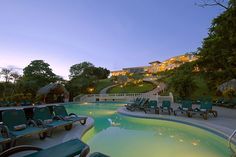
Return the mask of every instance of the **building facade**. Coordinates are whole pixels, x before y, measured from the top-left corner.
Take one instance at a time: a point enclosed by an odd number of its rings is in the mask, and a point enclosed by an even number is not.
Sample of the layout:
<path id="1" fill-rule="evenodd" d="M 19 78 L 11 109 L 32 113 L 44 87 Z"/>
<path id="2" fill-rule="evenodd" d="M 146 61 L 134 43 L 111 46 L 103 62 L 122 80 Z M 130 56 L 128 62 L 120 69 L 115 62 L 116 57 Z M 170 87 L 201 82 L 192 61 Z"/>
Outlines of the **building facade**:
<path id="1" fill-rule="evenodd" d="M 114 76 L 125 75 L 131 73 L 145 74 L 146 73 L 151 74 L 155 74 L 155 73 L 174 69 L 187 62 L 191 62 L 197 60 L 197 58 L 196 56 L 192 54 L 186 53 L 186 54 L 173 57 L 162 62 L 158 61 L 154 61 L 149 63 L 151 65 L 149 66 L 134 67 L 128 68 L 123 68 L 123 70 L 117 71 L 111 71 L 111 75 Z"/>

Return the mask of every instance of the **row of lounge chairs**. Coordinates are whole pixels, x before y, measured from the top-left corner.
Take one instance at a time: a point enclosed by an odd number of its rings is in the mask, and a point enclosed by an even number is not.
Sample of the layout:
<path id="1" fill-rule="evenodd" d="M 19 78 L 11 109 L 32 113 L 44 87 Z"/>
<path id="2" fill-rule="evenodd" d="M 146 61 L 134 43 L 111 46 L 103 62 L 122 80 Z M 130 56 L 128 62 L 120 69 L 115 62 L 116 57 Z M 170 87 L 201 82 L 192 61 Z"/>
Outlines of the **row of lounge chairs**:
<path id="1" fill-rule="evenodd" d="M 69 130 L 71 129 L 74 122 L 78 122 L 78 121 L 83 125 L 86 123 L 87 117 L 82 116 L 78 116 L 74 113 L 68 114 L 64 106 L 53 106 L 53 113 L 51 113 L 48 107 L 35 107 L 33 110 L 33 118 L 27 120 L 26 116 L 23 109 L 14 109 L 6 110 L 2 112 L 2 121 L 0 125 L 1 132 L 0 137 L 0 143 L 2 147 L 3 150 L 16 145 L 16 140 L 22 137 L 29 136 L 29 135 L 38 134 L 40 139 L 43 139 L 47 137 L 45 136 L 52 136 L 52 133 L 55 128 L 60 127 L 65 127 L 65 130 Z"/>
<path id="2" fill-rule="evenodd" d="M 131 111 L 140 110 L 145 112 L 146 113 L 150 111 L 154 110 L 155 114 L 159 114 L 161 110 L 161 112 L 163 112 L 167 111 L 170 116 L 172 112 L 173 112 L 175 116 L 180 113 L 185 114 L 189 117 L 191 117 L 196 114 L 198 114 L 202 116 L 205 120 L 207 120 L 209 115 L 213 115 L 215 117 L 219 116 L 218 115 L 217 111 L 213 110 L 212 105 L 212 103 L 208 101 L 201 101 L 200 103 L 200 107 L 198 108 L 193 108 L 193 104 L 192 101 L 187 100 L 183 101 L 180 102 L 180 106 L 175 110 L 173 110 L 171 103 L 171 102 L 166 100 L 162 102 L 160 106 L 158 106 L 158 104 L 156 100 L 150 100 L 147 98 L 138 98 L 131 102 L 127 103 L 127 105 L 125 105 L 126 109 Z"/>
<path id="3" fill-rule="evenodd" d="M 171 106 L 171 105 L 170 101 L 163 101 L 161 106 L 159 107 L 158 108 L 158 104 L 156 100 L 150 100 L 147 98 L 138 98 L 136 99 L 135 100 L 135 101 L 127 103 L 127 105 L 125 105 L 126 109 L 131 111 L 140 110 L 144 111 L 146 113 L 149 111 L 154 110 L 156 114 L 159 114 L 161 110 L 161 112 L 167 111 L 169 114 L 170 115 L 173 110 Z"/>
<path id="4" fill-rule="evenodd" d="M 203 118 L 203 119 L 207 120 L 209 115 L 213 115 L 213 117 L 217 117 L 218 116 L 218 112 L 215 110 L 213 110 L 213 106 L 211 102 L 207 101 L 201 101 L 200 103 L 200 107 L 198 108 L 194 108 L 193 110 L 192 104 L 193 106 L 192 101 L 188 100 L 186 100 L 181 102 L 181 106 L 179 106 L 177 110 L 174 111 L 174 115 L 178 115 L 176 114 L 179 113 L 185 114 L 189 117 L 191 117 L 196 114 L 200 114 Z"/>

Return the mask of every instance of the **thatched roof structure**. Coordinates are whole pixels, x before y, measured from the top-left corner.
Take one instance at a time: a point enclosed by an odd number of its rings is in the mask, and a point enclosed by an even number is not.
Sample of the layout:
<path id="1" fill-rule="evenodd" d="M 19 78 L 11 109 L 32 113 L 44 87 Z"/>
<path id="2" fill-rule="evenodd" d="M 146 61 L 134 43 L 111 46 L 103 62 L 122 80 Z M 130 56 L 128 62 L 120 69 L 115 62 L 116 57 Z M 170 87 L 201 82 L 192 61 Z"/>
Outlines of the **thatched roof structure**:
<path id="1" fill-rule="evenodd" d="M 228 89 L 232 89 L 236 90 L 236 79 L 233 79 L 224 83 L 219 86 L 218 86 L 217 90 L 221 91 L 222 92 Z"/>
<path id="2" fill-rule="evenodd" d="M 59 94 L 57 95 L 62 94 L 63 94 L 67 96 L 69 95 L 69 93 L 64 86 L 58 83 L 51 83 L 41 88 L 37 91 L 37 95 L 46 95 L 50 93 Z"/>

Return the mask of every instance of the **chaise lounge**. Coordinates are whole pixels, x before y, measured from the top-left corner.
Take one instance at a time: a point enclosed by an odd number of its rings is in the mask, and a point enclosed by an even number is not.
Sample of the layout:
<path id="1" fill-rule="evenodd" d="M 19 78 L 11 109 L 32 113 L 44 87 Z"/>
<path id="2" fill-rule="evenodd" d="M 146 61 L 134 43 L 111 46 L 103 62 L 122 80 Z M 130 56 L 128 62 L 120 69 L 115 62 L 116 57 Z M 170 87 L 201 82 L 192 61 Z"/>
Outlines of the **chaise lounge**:
<path id="1" fill-rule="evenodd" d="M 49 136 L 53 135 L 52 134 L 53 129 L 59 127 L 63 127 L 64 125 L 65 130 L 70 130 L 72 127 L 72 121 L 65 121 L 60 119 L 60 117 L 54 116 L 50 111 L 48 107 L 36 107 L 35 109 L 34 107 L 34 112 L 33 119 L 36 121 L 37 125 L 42 126 L 44 128 L 48 128 L 50 130 L 50 134 Z"/>
<path id="2" fill-rule="evenodd" d="M 191 115 L 194 114 L 199 114 L 203 116 L 203 119 L 207 120 L 209 115 L 210 114 L 211 114 L 215 117 L 219 116 L 218 115 L 218 112 L 217 111 L 212 109 L 212 103 L 208 101 L 203 101 L 201 102 L 200 103 L 200 108 L 198 108 L 194 109 L 191 113 Z"/>
<path id="3" fill-rule="evenodd" d="M 68 114 L 68 113 L 63 105 L 58 106 L 60 105 L 56 106 L 53 107 L 53 108 L 55 116 L 57 116 L 63 120 L 75 122 L 79 122 L 78 121 L 83 125 L 85 125 L 87 118 L 88 117 L 83 116 L 79 116 L 74 113 L 72 113 Z"/>
<path id="4" fill-rule="evenodd" d="M 188 100 L 185 100 L 181 102 L 181 106 L 179 106 L 174 112 L 175 117 L 177 114 L 178 113 L 186 114 L 188 117 L 191 117 L 191 111 L 193 111 L 192 105 L 192 101 Z"/>
<path id="5" fill-rule="evenodd" d="M 170 116 L 171 112 L 173 112 L 173 109 L 171 107 L 171 102 L 166 100 L 164 100 L 163 102 L 162 100 L 162 105 L 160 106 L 161 112 L 167 111 Z"/>
<path id="6" fill-rule="evenodd" d="M 46 129 L 44 128 L 39 128 L 37 124 L 32 120 L 28 120 L 26 119 L 24 111 L 21 109 L 19 110 L 14 109 L 10 110 L 6 110 L 2 112 L 2 116 L 3 126 L 4 124 L 9 132 L 9 136 L 14 140 L 21 137 L 30 135 L 35 134 L 39 134 L 40 139 L 44 139 L 46 136 Z"/>
<path id="7" fill-rule="evenodd" d="M 151 111 L 154 110 L 155 114 L 159 114 L 159 107 L 157 105 L 157 101 L 155 100 L 150 100 L 148 103 L 147 107 L 145 108 L 144 112 L 147 113 L 147 111 Z"/>

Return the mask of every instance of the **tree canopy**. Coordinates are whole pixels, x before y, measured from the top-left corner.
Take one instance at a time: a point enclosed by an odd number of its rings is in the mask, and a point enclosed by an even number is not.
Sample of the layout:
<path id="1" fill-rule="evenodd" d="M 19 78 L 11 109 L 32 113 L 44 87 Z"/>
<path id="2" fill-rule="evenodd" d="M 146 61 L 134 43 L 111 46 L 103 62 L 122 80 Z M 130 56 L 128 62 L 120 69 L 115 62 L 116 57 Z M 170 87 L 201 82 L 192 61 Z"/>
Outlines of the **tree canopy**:
<path id="1" fill-rule="evenodd" d="M 225 81 L 236 77 L 236 21 L 236 0 L 230 0 L 229 3 L 228 8 L 221 14 L 212 21 L 212 25 L 209 31 L 209 36 L 204 39 L 202 47 L 199 50 L 199 58 L 198 63 L 201 70 L 207 73 L 209 77 L 217 82 L 221 83 Z"/>
<path id="2" fill-rule="evenodd" d="M 71 96 L 75 96 L 82 93 L 88 93 L 88 89 L 95 86 L 96 83 L 101 79 L 105 79 L 109 76 L 110 72 L 110 71 L 105 68 L 99 67 L 95 67 L 92 63 L 88 62 L 84 62 L 70 66 L 70 74 L 69 76 L 71 80 L 68 82 L 67 87 L 69 91 Z"/>
<path id="3" fill-rule="evenodd" d="M 23 69 L 23 77 L 21 81 L 25 87 L 25 88 L 27 91 L 35 93 L 40 87 L 45 86 L 45 85 L 58 80 L 58 76 L 55 75 L 50 67 L 50 65 L 42 60 L 34 60 L 27 66 Z"/>

